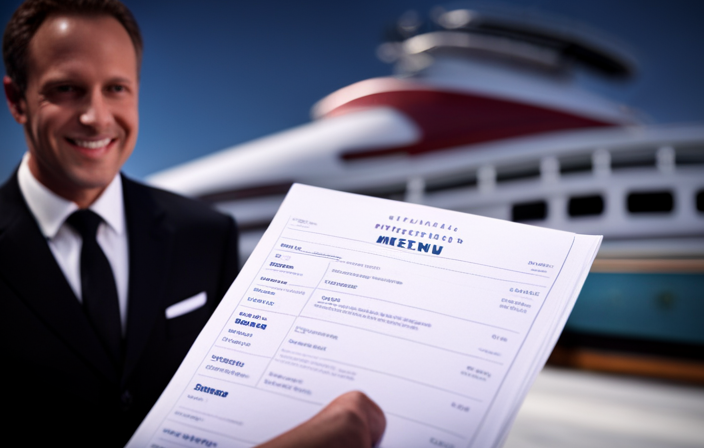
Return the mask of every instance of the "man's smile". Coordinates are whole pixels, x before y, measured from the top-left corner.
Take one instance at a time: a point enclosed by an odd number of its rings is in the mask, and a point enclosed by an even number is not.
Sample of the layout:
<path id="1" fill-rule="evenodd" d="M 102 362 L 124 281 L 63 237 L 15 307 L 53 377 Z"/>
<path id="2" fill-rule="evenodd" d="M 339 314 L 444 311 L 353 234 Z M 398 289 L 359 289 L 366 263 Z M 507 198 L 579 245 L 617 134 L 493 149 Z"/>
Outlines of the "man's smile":
<path id="1" fill-rule="evenodd" d="M 105 147 L 110 144 L 113 139 L 108 137 L 100 140 L 85 140 L 66 138 L 67 141 L 72 144 L 79 147 L 89 149 L 97 149 Z"/>

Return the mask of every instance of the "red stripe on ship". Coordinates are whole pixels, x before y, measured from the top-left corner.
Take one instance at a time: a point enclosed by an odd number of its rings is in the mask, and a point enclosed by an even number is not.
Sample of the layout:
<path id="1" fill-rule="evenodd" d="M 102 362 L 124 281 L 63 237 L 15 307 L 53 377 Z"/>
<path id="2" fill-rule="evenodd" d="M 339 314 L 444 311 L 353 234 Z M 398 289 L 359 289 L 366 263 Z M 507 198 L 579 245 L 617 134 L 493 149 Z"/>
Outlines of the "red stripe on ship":
<path id="1" fill-rule="evenodd" d="M 414 156 L 455 147 L 509 138 L 556 131 L 615 126 L 618 124 L 542 107 L 471 94 L 425 90 L 400 90 L 396 91 L 373 93 L 350 101 L 327 112 L 326 117 L 337 116 L 356 111 L 383 106 L 397 109 L 416 123 L 421 128 L 422 136 L 418 143 L 399 147 L 371 148 L 345 152 L 340 156 L 345 160 L 355 160 L 389 155 L 404 154 Z"/>

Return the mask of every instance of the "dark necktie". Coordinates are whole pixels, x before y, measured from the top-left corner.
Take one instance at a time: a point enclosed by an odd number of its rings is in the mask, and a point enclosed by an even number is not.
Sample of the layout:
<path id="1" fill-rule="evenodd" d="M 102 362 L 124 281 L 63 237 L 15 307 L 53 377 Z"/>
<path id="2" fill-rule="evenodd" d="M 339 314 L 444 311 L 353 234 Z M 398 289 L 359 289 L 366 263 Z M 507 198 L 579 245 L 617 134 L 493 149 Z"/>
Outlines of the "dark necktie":
<path id="1" fill-rule="evenodd" d="M 116 367 L 120 368 L 122 364 L 121 342 L 122 338 L 118 299 L 114 276 L 109 262 L 96 239 L 97 229 L 102 220 L 99 215 L 88 209 L 75 211 L 66 221 L 82 235 L 82 246 L 80 258 L 80 267 L 83 307 L 89 318 L 102 343 L 109 352 L 115 363 Z"/>

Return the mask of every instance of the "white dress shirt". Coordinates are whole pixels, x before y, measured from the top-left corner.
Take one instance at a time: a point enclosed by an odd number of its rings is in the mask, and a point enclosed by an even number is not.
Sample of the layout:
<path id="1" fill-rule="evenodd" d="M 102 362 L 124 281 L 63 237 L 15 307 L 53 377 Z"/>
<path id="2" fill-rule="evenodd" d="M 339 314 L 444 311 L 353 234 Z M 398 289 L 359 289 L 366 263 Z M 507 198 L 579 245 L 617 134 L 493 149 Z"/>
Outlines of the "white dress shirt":
<path id="1" fill-rule="evenodd" d="M 75 204 L 55 194 L 39 182 L 30 171 L 28 161 L 31 156 L 28 152 L 22 160 L 18 173 L 18 181 L 21 192 L 48 243 L 53 254 L 64 275 L 79 301 L 82 301 L 80 270 L 80 256 L 83 241 L 80 234 L 64 221 L 79 207 Z M 123 336 L 126 331 L 128 279 L 128 245 L 121 179 L 119 173 L 93 204 L 89 208 L 103 219 L 97 231 L 96 239 L 108 259 L 115 277 Z"/>

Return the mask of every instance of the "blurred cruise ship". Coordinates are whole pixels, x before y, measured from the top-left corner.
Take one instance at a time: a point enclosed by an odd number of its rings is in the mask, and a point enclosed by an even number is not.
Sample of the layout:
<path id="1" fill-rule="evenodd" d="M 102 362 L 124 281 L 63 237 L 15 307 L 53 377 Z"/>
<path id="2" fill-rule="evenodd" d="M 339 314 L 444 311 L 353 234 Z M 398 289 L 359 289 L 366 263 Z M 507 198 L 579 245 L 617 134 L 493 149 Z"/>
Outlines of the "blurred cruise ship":
<path id="1" fill-rule="evenodd" d="M 607 39 L 568 23 L 503 12 L 479 12 L 468 9 L 436 9 L 428 21 L 407 12 L 378 51 L 380 58 L 396 64 L 395 76 L 364 80 L 332 93 L 314 105 L 311 123 L 207 156 L 150 177 L 152 184 L 206 201 L 235 216 L 241 228 L 243 259 L 252 251 L 293 182 L 415 203 L 581 233 L 605 235 L 602 248 L 552 359 L 556 363 L 704 382 L 704 242 L 704 125 L 647 125 L 633 111 L 579 88 L 574 75 L 584 70 L 623 82 L 635 73 L 634 59 Z"/>

